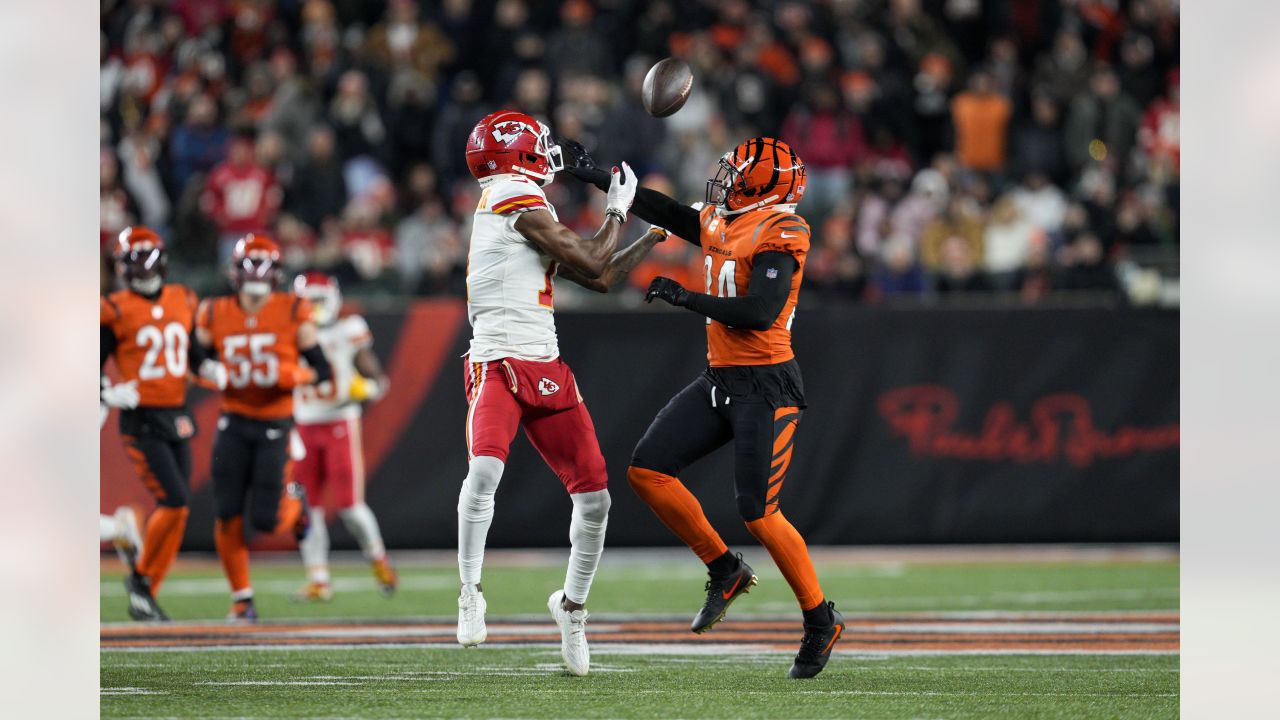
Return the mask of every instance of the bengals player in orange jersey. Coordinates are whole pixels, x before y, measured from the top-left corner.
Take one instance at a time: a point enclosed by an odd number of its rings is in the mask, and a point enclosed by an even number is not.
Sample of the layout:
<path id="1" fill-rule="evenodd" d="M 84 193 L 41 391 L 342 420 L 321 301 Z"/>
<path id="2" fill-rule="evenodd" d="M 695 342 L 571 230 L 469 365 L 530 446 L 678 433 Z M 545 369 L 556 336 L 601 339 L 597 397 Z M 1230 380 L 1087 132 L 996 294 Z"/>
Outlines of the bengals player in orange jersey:
<path id="1" fill-rule="evenodd" d="M 779 510 L 779 492 L 786 478 L 799 420 L 806 405 L 800 371 L 791 347 L 790 338 L 811 230 L 795 209 L 805 190 L 805 164 L 787 144 L 774 138 L 760 137 L 742 143 L 719 159 L 716 175 L 707 182 L 706 202 L 700 211 L 647 188 L 639 188 L 632 210 L 636 215 L 700 246 L 704 252 L 705 292 L 695 292 L 664 276 L 653 279 L 645 301 L 659 299 L 707 317 L 708 368 L 660 411 L 636 447 L 627 476 L 632 487 L 668 527 L 686 543 L 708 567 L 707 598 L 690 629 L 701 634 L 724 618 L 730 604 L 758 581 L 750 566 L 731 552 L 707 520 L 698 501 L 677 477 L 684 467 L 732 440 L 735 450 L 735 489 L 739 513 L 752 535 L 764 545 L 793 590 L 803 612 L 804 637 L 789 674 L 792 678 L 810 678 L 821 672 L 844 628 L 843 618 L 822 592 L 804 540 Z M 600 187 L 606 180 L 579 144 L 560 141 L 571 161 L 568 173 Z"/>
<path id="2" fill-rule="evenodd" d="M 191 459 L 189 440 L 197 431 L 186 405 L 187 375 L 193 366 L 210 384 L 225 383 L 226 371 L 217 361 L 204 355 L 191 339 L 197 296 L 184 285 L 165 282 L 167 255 L 164 240 L 147 227 L 135 226 L 120 232 L 114 252 L 116 270 L 125 288 L 100 298 L 100 363 L 113 356 L 122 382 L 112 384 L 104 378 L 100 398 L 104 406 L 120 408 L 120 433 L 138 474 L 158 504 L 146 522 L 142 552 L 125 580 L 131 617 L 138 620 L 168 620 L 154 598 L 179 550 L 189 511 L 187 506 Z"/>
<path id="3" fill-rule="evenodd" d="M 233 604 L 229 619 L 256 621 L 244 524 L 246 505 L 249 525 L 256 531 L 274 533 L 292 530 L 299 540 L 306 534 L 308 515 L 301 486 L 288 481 L 293 421 L 293 388 L 331 381 L 331 368 L 318 344 L 310 301 L 280 289 L 282 275 L 280 247 L 268 236 L 249 234 L 237 241 L 232 257 L 231 278 L 236 294 L 203 300 L 196 317 L 196 341 L 216 354 L 228 368 L 228 381 L 222 399 L 218 431 L 213 448 L 212 473 L 216 508 L 215 545 L 231 588 Z"/>

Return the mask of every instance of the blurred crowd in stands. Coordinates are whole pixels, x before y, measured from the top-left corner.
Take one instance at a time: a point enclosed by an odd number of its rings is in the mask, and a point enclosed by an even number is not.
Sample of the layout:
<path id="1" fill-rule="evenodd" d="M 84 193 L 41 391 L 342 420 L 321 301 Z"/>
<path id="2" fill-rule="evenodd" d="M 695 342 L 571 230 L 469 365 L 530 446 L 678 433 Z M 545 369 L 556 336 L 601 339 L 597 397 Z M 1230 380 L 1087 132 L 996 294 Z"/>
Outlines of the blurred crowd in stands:
<path id="1" fill-rule="evenodd" d="M 647 184 L 688 202 L 699 201 L 716 158 L 745 138 L 777 134 L 807 162 L 809 185 L 800 209 L 815 230 L 804 279 L 812 297 L 876 301 L 888 297 L 989 293 L 1031 302 L 1060 291 L 1093 290 L 1144 303 L 1159 299 L 1177 278 L 1179 155 L 1179 0 L 421 0 L 103 0 L 101 20 L 101 242 L 104 249 L 124 226 L 141 222 L 162 232 L 185 279 L 207 291 L 217 284 L 235 238 L 249 230 L 275 233 L 292 268 L 328 268 L 356 295 L 462 295 L 471 216 L 479 193 L 462 160 L 467 134 L 491 109 L 516 108 L 548 121 L 557 135 L 579 139 L 604 166 L 628 159 Z M 662 121 L 644 114 L 638 94 L 650 64 L 670 54 L 690 62 L 696 90 L 682 111 Z M 604 195 L 563 174 L 545 189 L 566 224 L 588 235 L 601 223 Z M 629 280 L 636 293 L 660 273 L 702 290 L 701 258 L 692 244 L 664 242 Z"/>

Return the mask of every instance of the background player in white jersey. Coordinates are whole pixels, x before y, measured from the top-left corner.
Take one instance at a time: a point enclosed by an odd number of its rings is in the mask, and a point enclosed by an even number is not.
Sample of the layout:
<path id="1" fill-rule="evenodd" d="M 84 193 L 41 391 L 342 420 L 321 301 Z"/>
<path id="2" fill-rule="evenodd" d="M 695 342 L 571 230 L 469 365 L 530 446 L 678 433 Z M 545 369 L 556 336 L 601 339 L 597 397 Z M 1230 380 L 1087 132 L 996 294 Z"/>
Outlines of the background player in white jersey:
<path id="1" fill-rule="evenodd" d="M 468 472 L 459 496 L 459 563 L 461 583 L 457 640 L 466 647 L 486 640 L 481 574 L 486 536 L 493 516 L 494 497 L 515 431 L 523 425 L 528 438 L 567 488 L 573 503 L 570 562 L 563 589 L 553 592 L 547 604 L 561 631 L 564 664 L 572 674 L 585 675 L 590 667 L 585 634 L 585 601 L 602 552 L 610 502 L 605 468 L 592 423 L 570 369 L 559 356 L 553 309 L 555 275 L 592 286 L 624 275 L 656 241 L 649 237 L 615 254 L 622 225 L 638 185 L 630 167 L 613 168 L 604 224 L 593 237 L 584 239 L 558 222 L 555 211 L 541 190 L 563 166 L 558 146 L 552 144 L 548 127 L 526 114 L 500 110 L 480 120 L 469 137 L 466 153 L 468 167 L 484 189 L 474 217 L 468 268 L 468 314 L 474 332 L 466 365 Z"/>
<path id="2" fill-rule="evenodd" d="M 373 337 L 364 318 L 354 314 L 339 318 L 342 301 L 337 280 L 321 272 L 307 272 L 295 278 L 294 292 L 312 303 L 318 341 L 333 370 L 333 382 L 296 388 L 294 410 L 296 429 L 305 448 L 305 456 L 296 462 L 293 476 L 303 485 L 310 500 L 311 530 L 299 544 L 309 583 L 294 598 L 301 601 L 329 601 L 333 596 L 328 565 L 329 542 L 325 508 L 331 507 L 358 543 L 383 594 L 389 596 L 396 590 L 397 576 L 389 560 L 375 515 L 363 499 L 365 478 L 361 434 L 361 402 L 380 400 L 389 388 L 389 381 L 372 349 Z"/>

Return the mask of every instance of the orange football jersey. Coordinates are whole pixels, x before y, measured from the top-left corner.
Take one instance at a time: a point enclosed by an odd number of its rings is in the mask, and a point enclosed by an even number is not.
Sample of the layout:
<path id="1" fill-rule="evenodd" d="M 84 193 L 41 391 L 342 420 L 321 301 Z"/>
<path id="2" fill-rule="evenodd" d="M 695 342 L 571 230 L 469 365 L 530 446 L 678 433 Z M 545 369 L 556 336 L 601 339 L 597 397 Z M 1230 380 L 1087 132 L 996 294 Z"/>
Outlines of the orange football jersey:
<path id="1" fill-rule="evenodd" d="M 197 315 L 197 325 L 211 332 L 215 353 L 228 368 L 228 383 L 222 397 L 222 409 L 227 412 L 258 419 L 271 420 L 291 417 L 293 413 L 293 390 L 280 387 L 281 369 L 299 364 L 297 333 L 300 325 L 311 319 L 312 309 L 310 301 L 284 292 L 273 292 L 261 309 L 251 316 L 244 311 L 235 295 L 204 299 Z"/>
<path id="2" fill-rule="evenodd" d="M 100 325 L 110 329 L 116 340 L 115 361 L 123 382 L 137 381 L 140 407 L 179 408 L 185 404 L 189 346 L 197 300 L 193 291 L 181 284 L 165 284 L 154 300 L 127 289 L 120 290 L 100 298 Z"/>
<path id="3" fill-rule="evenodd" d="M 793 255 L 798 266 L 792 278 L 790 292 L 782 311 L 771 327 L 763 331 L 734 328 L 707 318 L 708 362 L 713 367 L 778 364 L 793 359 L 790 330 L 793 321 L 809 245 L 810 230 L 806 221 L 795 213 L 769 208 L 752 211 L 730 218 L 716 216 L 714 205 L 701 210 L 701 246 L 704 253 L 705 293 L 721 297 L 735 297 L 747 294 L 752 273 L 754 257 L 760 252 L 777 251 Z"/>

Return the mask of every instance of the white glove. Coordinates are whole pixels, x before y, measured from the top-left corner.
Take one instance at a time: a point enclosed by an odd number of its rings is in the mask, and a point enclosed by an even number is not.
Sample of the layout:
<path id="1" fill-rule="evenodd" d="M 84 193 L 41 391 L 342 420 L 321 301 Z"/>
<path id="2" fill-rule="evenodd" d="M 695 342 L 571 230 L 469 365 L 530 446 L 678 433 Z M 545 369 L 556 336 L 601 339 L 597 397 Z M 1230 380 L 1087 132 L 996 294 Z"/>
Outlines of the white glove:
<path id="1" fill-rule="evenodd" d="M 110 410 L 106 404 L 100 402 L 100 429 L 104 426 L 109 414 Z"/>
<path id="2" fill-rule="evenodd" d="M 101 399 L 107 406 L 124 409 L 132 409 L 138 406 L 139 400 L 139 393 L 137 389 L 137 379 L 124 383 L 104 386 L 101 392 Z"/>
<path id="3" fill-rule="evenodd" d="M 203 360 L 198 370 L 199 377 L 214 385 L 219 390 L 224 390 L 228 382 L 228 371 L 226 365 L 214 359 L 210 358 Z"/>
<path id="4" fill-rule="evenodd" d="M 620 172 L 616 166 L 613 170 L 611 182 L 607 194 L 606 214 L 618 214 L 625 223 L 627 212 L 633 203 L 638 185 L 635 175 L 627 163 L 623 161 Z"/>

